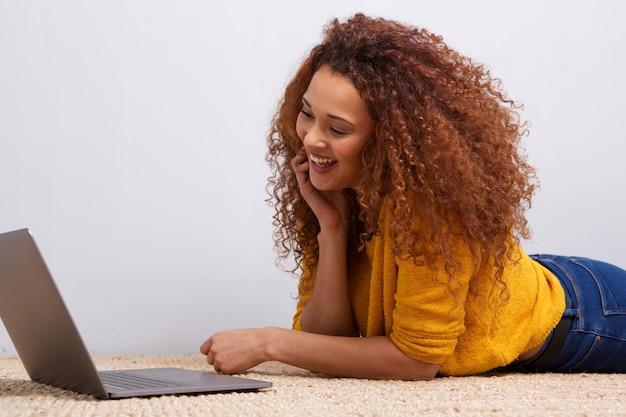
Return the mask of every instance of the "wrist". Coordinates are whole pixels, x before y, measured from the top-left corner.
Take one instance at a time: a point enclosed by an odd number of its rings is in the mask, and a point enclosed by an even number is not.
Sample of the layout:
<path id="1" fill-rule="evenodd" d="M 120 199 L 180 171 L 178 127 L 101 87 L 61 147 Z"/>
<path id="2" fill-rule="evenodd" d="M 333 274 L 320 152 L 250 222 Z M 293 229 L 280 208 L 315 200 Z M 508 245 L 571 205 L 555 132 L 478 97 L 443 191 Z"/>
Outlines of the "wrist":
<path id="1" fill-rule="evenodd" d="M 264 357 L 264 361 L 281 361 L 280 348 L 280 344 L 285 342 L 285 335 L 280 334 L 289 330 L 276 327 L 266 327 L 262 329 L 264 334 L 263 351 Z"/>
<path id="2" fill-rule="evenodd" d="M 346 227 L 340 226 L 330 228 L 325 228 L 321 229 L 317 236 L 318 243 L 321 245 L 328 243 L 329 244 L 347 244 L 348 238 L 348 234 L 349 230 L 347 226 Z"/>

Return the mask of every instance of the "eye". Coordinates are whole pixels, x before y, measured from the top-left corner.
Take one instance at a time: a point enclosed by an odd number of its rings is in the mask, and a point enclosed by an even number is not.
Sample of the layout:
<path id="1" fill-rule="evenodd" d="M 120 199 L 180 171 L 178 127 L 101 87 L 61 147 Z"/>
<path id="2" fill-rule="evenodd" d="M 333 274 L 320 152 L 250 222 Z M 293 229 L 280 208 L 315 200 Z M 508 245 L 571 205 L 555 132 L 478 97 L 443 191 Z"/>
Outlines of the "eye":
<path id="1" fill-rule="evenodd" d="M 347 134 L 348 133 L 344 131 L 333 127 L 330 128 L 330 129 L 333 133 L 337 135 L 342 136 Z"/>
<path id="2" fill-rule="evenodd" d="M 312 114 L 305 110 L 306 109 L 301 109 L 300 113 L 305 116 L 305 117 L 310 119 L 311 117 L 312 119 Z"/>

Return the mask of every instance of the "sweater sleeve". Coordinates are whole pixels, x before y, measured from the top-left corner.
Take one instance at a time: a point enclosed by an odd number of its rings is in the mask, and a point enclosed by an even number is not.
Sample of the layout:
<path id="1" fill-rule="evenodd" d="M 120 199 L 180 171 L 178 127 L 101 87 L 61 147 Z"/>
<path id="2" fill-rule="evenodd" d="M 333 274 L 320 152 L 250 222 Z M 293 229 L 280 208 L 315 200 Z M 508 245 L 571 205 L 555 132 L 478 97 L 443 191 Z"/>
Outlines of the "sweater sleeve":
<path id="1" fill-rule="evenodd" d="M 390 337 L 394 344 L 409 357 L 428 363 L 440 364 L 454 352 L 459 337 L 465 330 L 464 320 L 465 316 L 464 305 L 473 268 L 471 257 L 461 256 L 461 269 L 454 274 L 453 280 L 448 274 L 443 260 L 439 260 L 433 265 L 426 266 L 418 259 L 396 260 L 397 274 L 397 285 L 392 329 Z M 455 245 L 456 250 L 462 249 L 462 245 Z"/>

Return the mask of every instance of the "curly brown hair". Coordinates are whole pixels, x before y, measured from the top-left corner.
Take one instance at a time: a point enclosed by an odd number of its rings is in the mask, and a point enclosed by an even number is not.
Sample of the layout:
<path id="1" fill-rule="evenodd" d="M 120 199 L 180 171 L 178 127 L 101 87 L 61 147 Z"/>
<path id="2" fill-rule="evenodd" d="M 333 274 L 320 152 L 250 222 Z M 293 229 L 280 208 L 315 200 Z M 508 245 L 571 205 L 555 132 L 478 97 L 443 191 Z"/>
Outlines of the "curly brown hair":
<path id="1" fill-rule="evenodd" d="M 377 232 L 378 216 L 384 199 L 390 199 L 394 212 L 391 231 L 396 243 L 395 251 L 397 256 L 431 259 L 442 255 L 453 272 L 457 266 L 450 242 L 451 234 L 462 236 L 480 260 L 491 259 L 501 269 L 508 257 L 511 239 L 528 238 L 530 233 L 524 213 L 538 184 L 534 171 L 520 150 L 519 142 L 527 133 L 526 123 L 522 123 L 518 113 L 521 106 L 509 98 L 502 88 L 500 80 L 492 77 L 485 67 L 449 48 L 440 37 L 427 31 L 393 21 L 357 14 L 343 23 L 336 19 L 326 26 L 323 42 L 313 48 L 288 85 L 269 133 L 267 161 L 272 171 L 268 184 L 269 202 L 274 204 L 275 247 L 281 260 L 294 254 L 296 263 L 292 273 L 305 261 L 310 267 L 315 264 L 319 223 L 301 195 L 290 162 L 303 145 L 296 132 L 296 119 L 301 108 L 301 100 L 315 71 L 324 65 L 351 79 L 367 105 L 375 126 L 374 135 L 362 152 L 363 172 L 353 190 L 355 212 L 350 250 L 355 251 L 360 244 Z M 416 218 L 433 233 L 425 240 L 415 228 Z"/>

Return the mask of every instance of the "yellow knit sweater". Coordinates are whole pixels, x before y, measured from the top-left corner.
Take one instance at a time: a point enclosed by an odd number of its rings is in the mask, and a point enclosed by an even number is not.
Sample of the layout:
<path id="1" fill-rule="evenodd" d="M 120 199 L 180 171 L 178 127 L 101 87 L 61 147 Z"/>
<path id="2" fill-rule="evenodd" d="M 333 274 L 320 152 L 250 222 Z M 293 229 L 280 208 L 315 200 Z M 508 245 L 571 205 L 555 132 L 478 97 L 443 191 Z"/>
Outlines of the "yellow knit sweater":
<path id="1" fill-rule="evenodd" d="M 503 275 L 508 291 L 508 300 L 503 304 L 499 289 L 492 291 L 493 263 L 486 262 L 474 273 L 475 260 L 464 242 L 454 240 L 454 246 L 462 265 L 461 272 L 455 275 L 454 285 L 450 285 L 443 263 L 427 266 L 416 263 L 414 259 L 402 260 L 394 256 L 388 229 L 391 219 L 390 211 L 384 208 L 379 221 L 384 230 L 366 243 L 365 253 L 358 265 L 350 273 L 349 286 L 352 309 L 355 321 L 362 337 L 388 335 L 395 345 L 409 357 L 428 363 L 441 364 L 440 375 L 468 375 L 482 372 L 509 364 L 522 353 L 540 344 L 558 323 L 565 308 L 564 293 L 559 281 L 553 274 L 530 258 L 516 244 L 514 252 L 516 261 L 506 265 Z M 293 324 L 294 329 L 301 330 L 300 316 L 312 292 L 312 286 L 299 297 Z M 315 267 L 311 271 L 304 268 L 302 277 L 315 276 Z"/>

